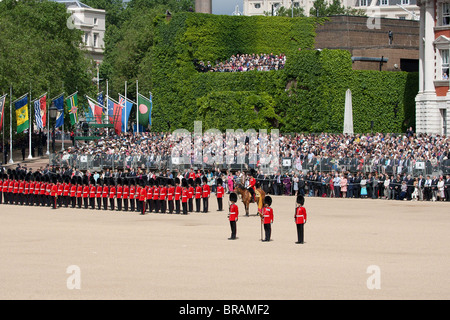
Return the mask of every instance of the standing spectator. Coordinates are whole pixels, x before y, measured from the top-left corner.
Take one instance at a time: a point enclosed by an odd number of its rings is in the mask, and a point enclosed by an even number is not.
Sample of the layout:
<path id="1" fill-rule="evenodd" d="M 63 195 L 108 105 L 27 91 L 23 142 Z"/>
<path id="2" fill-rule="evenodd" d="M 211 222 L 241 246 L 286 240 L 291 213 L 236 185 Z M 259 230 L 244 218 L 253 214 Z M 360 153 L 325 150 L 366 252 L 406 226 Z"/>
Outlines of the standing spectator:
<path id="1" fill-rule="evenodd" d="M 347 194 L 347 179 L 346 175 L 341 175 L 340 186 L 340 192 L 342 193 L 342 197 L 345 198 L 346 198 Z"/>

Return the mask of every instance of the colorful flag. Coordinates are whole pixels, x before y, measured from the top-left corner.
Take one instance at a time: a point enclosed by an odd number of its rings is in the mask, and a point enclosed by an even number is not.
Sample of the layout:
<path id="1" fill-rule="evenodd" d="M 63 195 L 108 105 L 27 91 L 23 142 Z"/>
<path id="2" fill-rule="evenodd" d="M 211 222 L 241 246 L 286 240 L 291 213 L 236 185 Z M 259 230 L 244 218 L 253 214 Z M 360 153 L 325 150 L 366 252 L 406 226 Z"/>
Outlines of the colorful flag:
<path id="1" fill-rule="evenodd" d="M 16 114 L 17 128 L 17 133 L 21 133 L 22 132 L 29 127 L 28 103 L 28 93 L 14 103 L 15 105 Z"/>
<path id="2" fill-rule="evenodd" d="M 124 132 L 128 131 L 129 127 L 128 128 L 128 123 L 132 107 L 133 107 L 134 103 L 131 101 L 125 98 L 121 95 L 119 93 L 119 105 L 123 106 L 122 107 L 122 129 L 121 127 L 122 132 Z"/>
<path id="3" fill-rule="evenodd" d="M 102 124 L 102 114 L 103 110 L 102 106 L 101 106 L 93 100 L 87 96 L 86 97 L 88 100 L 89 106 L 92 114 L 97 124 Z"/>
<path id="4" fill-rule="evenodd" d="M 3 126 L 3 120 L 4 108 L 6 97 L 6 93 L 4 96 L 0 97 L 0 130 L 2 130 Z"/>
<path id="5" fill-rule="evenodd" d="M 120 134 L 122 126 L 122 108 L 123 108 L 120 104 L 109 97 L 107 99 L 108 111 L 108 115 L 111 125 L 113 123 L 116 134 Z"/>
<path id="6" fill-rule="evenodd" d="M 36 123 L 38 129 L 42 129 L 45 128 L 46 124 L 46 94 L 45 94 L 36 100 L 34 102 L 35 119 Z"/>
<path id="7" fill-rule="evenodd" d="M 71 123 L 71 125 L 76 125 L 74 124 L 78 123 L 78 103 L 77 92 L 66 98 L 66 105 L 69 112 L 70 119 Z"/>
<path id="8" fill-rule="evenodd" d="M 151 126 L 151 120 L 152 100 L 148 99 L 140 94 L 139 93 L 137 101 L 138 109 L 138 122 L 139 124 L 145 126 L 146 128 L 149 123 Z"/>
<path id="9" fill-rule="evenodd" d="M 64 125 L 64 99 L 63 95 L 60 95 L 60 96 L 52 101 L 52 102 L 57 109 L 57 114 L 55 128 L 57 128 Z"/>

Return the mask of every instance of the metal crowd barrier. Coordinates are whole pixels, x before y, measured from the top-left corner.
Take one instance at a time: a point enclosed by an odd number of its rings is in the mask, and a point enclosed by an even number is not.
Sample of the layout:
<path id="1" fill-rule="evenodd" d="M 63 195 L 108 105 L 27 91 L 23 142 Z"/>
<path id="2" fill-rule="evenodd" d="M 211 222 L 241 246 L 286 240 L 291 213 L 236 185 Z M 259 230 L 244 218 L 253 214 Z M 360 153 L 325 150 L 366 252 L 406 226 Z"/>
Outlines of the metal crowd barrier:
<path id="1" fill-rule="evenodd" d="M 174 159 L 169 156 L 159 156 L 136 154 L 72 154 L 61 152 L 49 155 L 49 165 L 57 167 L 70 167 L 80 170 L 101 171 L 107 169 L 115 170 L 136 169 L 158 170 L 183 171 L 191 168 L 205 170 L 213 170 L 217 168 L 223 171 L 247 171 L 254 169 L 265 174 L 270 174 L 278 171 L 282 174 L 291 174 L 300 172 L 339 173 L 358 173 L 367 174 L 373 172 L 387 174 L 391 176 L 403 175 L 420 176 L 437 176 L 450 174 L 450 159 L 442 159 L 435 161 L 426 160 L 404 161 L 379 161 L 375 159 L 349 158 L 332 159 L 327 157 L 297 158 L 280 158 L 279 167 L 270 167 L 266 165 L 258 165 L 245 161 L 245 163 L 217 164 L 209 164 L 205 163 L 197 164 L 193 163 L 192 159 Z"/>

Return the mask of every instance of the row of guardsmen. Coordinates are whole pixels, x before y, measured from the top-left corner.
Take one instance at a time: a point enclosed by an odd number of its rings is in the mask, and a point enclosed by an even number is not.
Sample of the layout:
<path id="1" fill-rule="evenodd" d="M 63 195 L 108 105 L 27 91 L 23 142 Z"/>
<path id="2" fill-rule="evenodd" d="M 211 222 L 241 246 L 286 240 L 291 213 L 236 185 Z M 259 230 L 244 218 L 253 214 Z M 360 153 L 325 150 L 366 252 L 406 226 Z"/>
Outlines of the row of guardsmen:
<path id="1" fill-rule="evenodd" d="M 135 177 L 119 178 L 115 181 L 113 178 L 97 179 L 85 177 L 63 177 L 58 174 L 51 173 L 44 175 L 9 171 L 8 174 L 0 173 L 0 203 L 33 206 L 48 206 L 53 208 L 66 207 L 103 210 L 136 211 L 145 214 L 146 212 L 187 214 L 194 211 L 194 198 L 195 200 L 195 212 L 208 212 L 210 192 L 206 177 L 193 179 L 158 177 L 154 179 L 139 179 Z M 223 211 L 222 199 L 224 195 L 224 190 L 221 184 L 216 193 L 218 204 L 218 211 Z"/>

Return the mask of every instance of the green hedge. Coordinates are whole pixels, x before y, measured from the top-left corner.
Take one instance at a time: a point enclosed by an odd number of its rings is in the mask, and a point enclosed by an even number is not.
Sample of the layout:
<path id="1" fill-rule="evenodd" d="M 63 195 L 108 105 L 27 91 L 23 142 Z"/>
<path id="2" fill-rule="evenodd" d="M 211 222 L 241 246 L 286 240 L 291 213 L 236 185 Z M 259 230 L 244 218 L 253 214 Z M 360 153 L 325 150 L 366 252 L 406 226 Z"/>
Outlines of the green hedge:
<path id="1" fill-rule="evenodd" d="M 368 132 L 374 120 L 374 131 L 387 132 L 401 132 L 408 126 L 414 123 L 414 98 L 417 92 L 417 75 L 401 72 L 353 71 L 350 53 L 342 50 L 314 50 L 315 25 L 324 21 L 310 18 L 259 17 L 224 16 L 190 13 L 174 14 L 169 23 L 162 15 L 155 20 L 155 40 L 151 53 L 152 57 L 151 82 L 147 85 L 153 89 L 154 101 L 152 130 L 157 131 L 181 128 L 193 130 L 194 120 L 203 120 L 203 130 L 214 128 L 220 129 L 255 128 L 278 128 L 283 132 L 342 132 L 346 89 L 351 89 L 353 96 L 353 115 L 355 132 Z M 288 56 L 285 70 L 264 72 L 253 71 L 237 73 L 199 73 L 194 69 L 193 59 L 212 62 L 222 61 L 237 53 L 284 53 Z M 396 106 L 398 110 L 396 118 L 393 113 Z"/>

